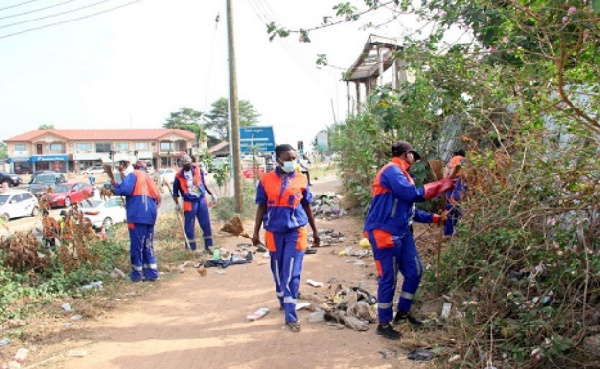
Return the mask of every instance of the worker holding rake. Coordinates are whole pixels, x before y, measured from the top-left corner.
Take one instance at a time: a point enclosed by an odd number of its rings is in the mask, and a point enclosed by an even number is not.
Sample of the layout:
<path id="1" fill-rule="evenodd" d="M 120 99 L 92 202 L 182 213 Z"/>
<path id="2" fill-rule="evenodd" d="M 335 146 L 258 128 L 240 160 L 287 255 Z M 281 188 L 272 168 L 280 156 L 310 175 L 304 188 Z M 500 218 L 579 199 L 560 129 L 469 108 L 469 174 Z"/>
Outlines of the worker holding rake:
<path id="1" fill-rule="evenodd" d="M 283 144 L 276 147 L 276 160 L 278 165 L 274 171 L 264 174 L 258 183 L 256 197 L 257 208 L 254 231 L 252 238 L 254 246 L 260 245 L 259 234 L 261 226 L 265 229 L 266 246 L 270 252 L 271 260 L 271 268 L 275 282 L 277 296 L 281 309 L 285 311 L 285 321 L 288 328 L 293 332 L 300 332 L 300 326 L 295 308 L 299 293 L 303 257 L 308 243 L 306 225 L 309 224 L 313 232 L 314 245 L 319 247 L 320 241 L 310 203 L 312 199 L 306 176 L 295 170 L 296 153 L 291 145 Z"/>
<path id="2" fill-rule="evenodd" d="M 414 325 L 422 325 L 422 322 L 410 314 L 413 300 L 421 279 L 422 267 L 410 227 L 413 216 L 417 216 L 416 221 L 434 223 L 442 220 L 439 216 L 430 214 L 431 219 L 425 219 L 425 214 L 420 212 L 415 214 L 414 203 L 426 201 L 454 188 L 456 182 L 448 177 L 436 182 L 427 184 L 423 187 L 416 187 L 412 177 L 408 172 L 411 167 L 420 157 L 409 142 L 399 141 L 392 145 L 392 161 L 386 165 L 378 172 L 371 189 L 372 199 L 363 230 L 371 245 L 379 278 L 378 295 L 378 316 L 379 324 L 375 333 L 389 339 L 400 339 L 402 335 L 389 324 L 398 324 L 405 319 Z M 395 317 L 393 317 L 393 302 L 398 272 L 402 273 L 404 280 Z"/>

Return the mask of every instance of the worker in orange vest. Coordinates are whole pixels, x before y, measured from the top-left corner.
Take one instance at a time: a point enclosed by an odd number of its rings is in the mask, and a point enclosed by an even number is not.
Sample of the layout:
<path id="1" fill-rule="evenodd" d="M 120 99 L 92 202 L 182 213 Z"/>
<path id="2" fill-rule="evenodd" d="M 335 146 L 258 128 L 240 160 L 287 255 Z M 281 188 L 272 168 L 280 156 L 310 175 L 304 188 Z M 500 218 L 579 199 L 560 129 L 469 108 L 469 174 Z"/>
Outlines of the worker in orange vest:
<path id="1" fill-rule="evenodd" d="M 309 224 L 312 230 L 315 246 L 319 246 L 320 241 L 311 207 L 312 197 L 306 176 L 295 170 L 295 162 L 297 158 L 297 154 L 291 145 L 283 144 L 276 147 L 276 161 L 278 165 L 275 170 L 263 175 L 258 183 L 255 201 L 258 206 L 256 214 L 254 232 L 252 241 L 255 246 L 259 245 L 259 234 L 261 226 L 265 229 L 266 244 L 271 256 L 271 268 L 275 283 L 276 293 L 281 309 L 285 311 L 285 323 L 292 332 L 300 332 L 300 326 L 295 308 L 298 297 L 303 257 L 308 245 L 306 225 Z"/>

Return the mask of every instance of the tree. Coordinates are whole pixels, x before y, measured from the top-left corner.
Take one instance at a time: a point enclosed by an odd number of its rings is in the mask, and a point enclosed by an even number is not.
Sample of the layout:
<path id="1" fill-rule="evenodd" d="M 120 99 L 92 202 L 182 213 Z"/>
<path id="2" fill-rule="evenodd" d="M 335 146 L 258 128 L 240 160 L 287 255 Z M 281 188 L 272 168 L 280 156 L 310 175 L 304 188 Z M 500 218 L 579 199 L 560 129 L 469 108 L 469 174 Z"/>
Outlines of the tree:
<path id="1" fill-rule="evenodd" d="M 207 129 L 214 133 L 220 139 L 225 140 L 229 140 L 229 100 L 226 98 L 221 98 L 212 103 L 210 112 L 205 115 Z M 239 100 L 239 111 L 240 127 L 257 125 L 260 114 L 256 112 L 252 104 L 246 100 Z"/>
<path id="2" fill-rule="evenodd" d="M 50 124 L 43 124 L 38 127 L 38 130 L 53 130 L 55 129 L 54 125 Z"/>
<path id="3" fill-rule="evenodd" d="M 205 130 L 203 125 L 202 120 L 204 113 L 193 109 L 183 107 L 179 111 L 170 113 L 170 117 L 165 120 L 167 121 L 163 124 L 163 128 L 172 129 L 179 129 L 194 132 L 196 135 L 196 139 L 204 138 L 205 134 Z"/>
<path id="4" fill-rule="evenodd" d="M 5 160 L 7 157 L 7 146 L 5 143 L 1 142 L 0 143 L 0 160 Z"/>

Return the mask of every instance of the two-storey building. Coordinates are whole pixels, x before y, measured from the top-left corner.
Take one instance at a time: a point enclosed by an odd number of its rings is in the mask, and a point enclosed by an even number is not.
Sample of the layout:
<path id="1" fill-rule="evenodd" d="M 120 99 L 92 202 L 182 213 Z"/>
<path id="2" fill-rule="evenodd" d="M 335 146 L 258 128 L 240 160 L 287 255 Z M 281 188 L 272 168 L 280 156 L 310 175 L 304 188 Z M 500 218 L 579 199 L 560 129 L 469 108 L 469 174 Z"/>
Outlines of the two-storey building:
<path id="1" fill-rule="evenodd" d="M 155 168 L 177 166 L 178 159 L 198 146 L 195 140 L 195 134 L 191 132 L 177 129 L 163 129 L 63 130 L 52 130 L 35 130 L 4 140 L 7 145 L 8 161 L 12 167 L 13 171 L 20 172 L 47 170 L 53 170 L 61 172 L 80 172 L 91 166 L 117 161 L 126 158 L 133 161 L 140 159 L 150 161 Z"/>

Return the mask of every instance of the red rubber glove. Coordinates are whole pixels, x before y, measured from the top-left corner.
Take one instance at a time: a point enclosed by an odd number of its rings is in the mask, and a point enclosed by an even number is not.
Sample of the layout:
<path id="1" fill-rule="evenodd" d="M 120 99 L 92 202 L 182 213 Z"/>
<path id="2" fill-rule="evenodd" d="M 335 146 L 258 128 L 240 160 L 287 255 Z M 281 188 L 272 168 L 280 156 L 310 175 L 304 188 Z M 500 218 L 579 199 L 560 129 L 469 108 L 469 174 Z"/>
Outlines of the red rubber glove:
<path id="1" fill-rule="evenodd" d="M 449 177 L 445 177 L 441 179 L 441 180 L 424 185 L 425 194 L 424 195 L 425 199 L 428 200 L 437 196 L 447 191 L 454 189 L 458 179 L 453 179 Z"/>

